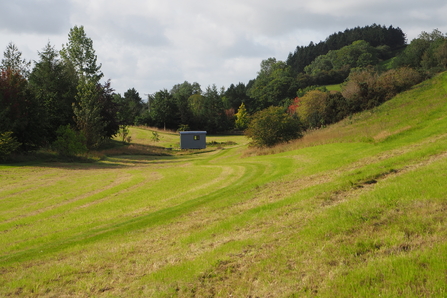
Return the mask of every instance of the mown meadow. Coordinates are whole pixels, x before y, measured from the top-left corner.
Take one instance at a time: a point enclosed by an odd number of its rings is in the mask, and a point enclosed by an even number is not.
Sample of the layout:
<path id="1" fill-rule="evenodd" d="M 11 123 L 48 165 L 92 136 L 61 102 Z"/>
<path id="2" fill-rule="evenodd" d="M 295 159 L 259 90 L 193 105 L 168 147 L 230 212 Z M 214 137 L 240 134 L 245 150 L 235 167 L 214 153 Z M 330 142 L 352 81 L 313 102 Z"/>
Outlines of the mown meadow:
<path id="1" fill-rule="evenodd" d="M 264 150 L 248 149 L 245 136 L 212 136 L 207 140 L 226 144 L 201 151 L 178 152 L 161 148 L 156 154 L 148 154 L 152 146 L 176 147 L 177 135 L 160 132 L 160 142 L 150 141 L 151 131 L 141 128 L 131 128 L 133 149 L 105 153 L 107 157 L 95 163 L 33 162 L 0 165 L 0 296 L 35 297 L 381 297 L 443 297 L 447 296 L 447 82 L 447 72 L 414 87 L 373 110 L 357 114 L 329 127 L 308 133 L 301 139 L 283 146 Z"/>

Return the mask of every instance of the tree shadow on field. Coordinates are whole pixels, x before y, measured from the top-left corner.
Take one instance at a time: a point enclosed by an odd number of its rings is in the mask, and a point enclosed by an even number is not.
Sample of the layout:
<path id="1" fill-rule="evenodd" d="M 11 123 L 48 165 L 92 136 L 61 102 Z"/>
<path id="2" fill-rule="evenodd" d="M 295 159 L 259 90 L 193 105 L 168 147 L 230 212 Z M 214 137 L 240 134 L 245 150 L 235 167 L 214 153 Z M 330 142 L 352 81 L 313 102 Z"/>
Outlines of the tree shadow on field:
<path id="1" fill-rule="evenodd" d="M 198 150 L 191 152 L 177 152 L 169 148 L 158 147 L 145 144 L 140 144 L 134 143 L 90 152 L 86 156 L 64 157 L 59 156 L 53 152 L 48 152 L 42 151 L 27 155 L 15 156 L 12 161 L 0 165 L 14 167 L 32 167 L 55 168 L 70 170 L 98 170 L 103 169 L 126 168 L 141 166 L 157 165 L 184 162 L 189 156 L 204 152 L 195 152 Z"/>

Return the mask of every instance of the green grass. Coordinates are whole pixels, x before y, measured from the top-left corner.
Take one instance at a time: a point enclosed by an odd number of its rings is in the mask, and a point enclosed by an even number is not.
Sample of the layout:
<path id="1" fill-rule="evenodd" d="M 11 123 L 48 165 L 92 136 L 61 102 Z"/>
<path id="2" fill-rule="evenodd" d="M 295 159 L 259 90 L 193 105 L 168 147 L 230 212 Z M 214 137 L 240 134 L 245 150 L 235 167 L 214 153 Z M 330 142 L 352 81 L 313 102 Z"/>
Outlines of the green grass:
<path id="1" fill-rule="evenodd" d="M 336 84 L 332 85 L 327 85 L 325 86 L 328 91 L 337 91 L 341 92 L 342 88 L 342 84 Z"/>
<path id="2" fill-rule="evenodd" d="M 400 95 L 376 109 L 359 114 L 334 125 L 308 134 L 302 139 L 287 145 L 263 151 L 247 151 L 247 140 L 242 136 L 208 136 L 206 141 L 220 144 L 206 150 L 158 152 L 154 146 L 176 148 L 179 135 L 160 132 L 161 142 L 151 142 L 151 130 L 131 127 L 132 144 L 121 154 L 117 151 L 97 163 L 29 162 L 0 166 L 0 296 L 39 297 L 79 296 L 84 297 L 290 297 L 446 297 L 445 273 L 447 269 L 447 223 L 445 217 L 447 206 L 447 72 Z"/>

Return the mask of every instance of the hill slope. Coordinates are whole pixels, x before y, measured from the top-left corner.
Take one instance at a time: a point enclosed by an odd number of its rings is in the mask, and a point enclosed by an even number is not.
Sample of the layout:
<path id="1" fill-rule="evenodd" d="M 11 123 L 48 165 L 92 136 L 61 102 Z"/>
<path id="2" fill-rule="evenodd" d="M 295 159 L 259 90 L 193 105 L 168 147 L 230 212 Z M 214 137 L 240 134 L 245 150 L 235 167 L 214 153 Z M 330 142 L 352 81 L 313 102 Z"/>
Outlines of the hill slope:
<path id="1" fill-rule="evenodd" d="M 293 150 L 271 155 L 240 158 L 245 149 L 243 137 L 234 137 L 239 145 L 212 152 L 183 156 L 117 156 L 96 164 L 26 164 L 15 166 L 0 166 L 0 241 L 5 244 L 0 249 L 1 276 L 0 295 L 33 296 L 85 296 L 116 297 L 124 296 L 187 297 L 193 296 L 274 297 L 308 296 L 329 297 L 375 296 L 396 297 L 445 296 L 447 263 L 447 228 L 445 214 L 447 207 L 447 72 L 415 87 L 372 111 L 362 113 L 326 129 L 314 132 L 290 146 Z"/>

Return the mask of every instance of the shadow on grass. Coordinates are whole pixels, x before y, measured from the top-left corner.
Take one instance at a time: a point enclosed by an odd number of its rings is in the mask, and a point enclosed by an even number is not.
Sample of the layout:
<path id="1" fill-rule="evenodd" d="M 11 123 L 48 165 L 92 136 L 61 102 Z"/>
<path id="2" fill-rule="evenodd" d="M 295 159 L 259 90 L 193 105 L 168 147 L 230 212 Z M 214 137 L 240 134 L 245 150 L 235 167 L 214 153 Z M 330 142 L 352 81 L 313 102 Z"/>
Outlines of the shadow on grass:
<path id="1" fill-rule="evenodd" d="M 15 167 L 28 167 L 26 166 L 40 167 L 59 168 L 77 170 L 104 169 L 119 168 L 156 164 L 165 164 L 183 160 L 188 156 L 213 151 L 216 149 L 208 150 L 183 150 L 179 151 L 168 148 L 136 143 L 128 144 L 124 144 L 121 142 L 113 141 L 105 146 L 81 156 L 61 156 L 54 152 L 46 149 L 26 154 L 19 154 L 15 155 L 8 161 L 0 163 L 0 165 Z"/>

